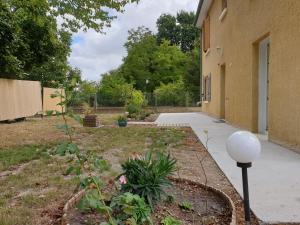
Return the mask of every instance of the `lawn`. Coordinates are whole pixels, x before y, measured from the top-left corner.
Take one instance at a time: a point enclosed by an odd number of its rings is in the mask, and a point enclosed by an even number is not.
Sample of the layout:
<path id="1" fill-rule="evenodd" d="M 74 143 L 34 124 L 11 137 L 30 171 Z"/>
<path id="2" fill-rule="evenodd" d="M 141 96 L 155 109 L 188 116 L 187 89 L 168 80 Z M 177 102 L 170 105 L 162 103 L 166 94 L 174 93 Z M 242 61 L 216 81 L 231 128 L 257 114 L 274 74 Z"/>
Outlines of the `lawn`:
<path id="1" fill-rule="evenodd" d="M 56 125 L 62 123 L 62 117 L 50 117 L 29 119 L 24 122 L 9 124 L 0 124 L 0 225 L 51 224 L 60 224 L 62 213 L 62 209 L 67 200 L 78 190 L 78 178 L 73 175 L 64 175 L 68 166 L 69 157 L 51 156 L 47 153 L 60 143 L 67 140 L 67 136 L 57 129 Z M 182 178 L 204 183 L 206 174 L 208 184 L 223 191 L 232 198 L 237 208 L 238 224 L 242 224 L 243 217 L 242 200 L 204 148 L 190 128 L 164 128 L 153 126 L 129 126 L 125 128 L 119 128 L 115 125 L 115 121 L 119 114 L 99 114 L 100 121 L 104 126 L 100 128 L 85 128 L 75 122 L 69 120 L 75 130 L 74 135 L 74 140 L 82 150 L 98 155 L 109 161 L 111 169 L 103 175 L 109 179 L 115 177 L 121 170 L 120 164 L 130 156 L 137 154 L 142 154 L 152 149 L 168 152 L 177 159 L 178 170 L 176 176 Z M 203 158 L 204 173 L 199 162 Z"/>
<path id="2" fill-rule="evenodd" d="M 31 224 L 55 224 L 60 219 L 62 207 L 66 201 L 75 191 L 77 182 L 76 177 L 63 175 L 67 168 L 67 157 L 48 156 L 46 152 L 67 138 L 66 136 L 56 129 L 55 125 L 62 122 L 60 117 L 50 117 L 42 119 L 29 119 L 25 122 L 10 124 L 0 124 L 0 131 L 1 138 L 0 155 L 0 225 Z M 72 122 L 75 127 L 75 140 L 80 147 L 86 151 L 92 151 L 108 160 L 113 166 L 107 175 L 116 175 L 120 169 L 120 163 L 132 154 L 145 152 L 149 149 L 154 148 L 165 149 L 171 144 L 174 146 L 181 145 L 184 138 L 184 134 L 183 130 L 171 128 L 167 129 L 152 127 L 135 126 L 124 128 L 113 127 L 115 119 L 118 115 L 103 114 L 99 116 L 103 125 L 113 125 L 100 128 L 84 128 Z"/>

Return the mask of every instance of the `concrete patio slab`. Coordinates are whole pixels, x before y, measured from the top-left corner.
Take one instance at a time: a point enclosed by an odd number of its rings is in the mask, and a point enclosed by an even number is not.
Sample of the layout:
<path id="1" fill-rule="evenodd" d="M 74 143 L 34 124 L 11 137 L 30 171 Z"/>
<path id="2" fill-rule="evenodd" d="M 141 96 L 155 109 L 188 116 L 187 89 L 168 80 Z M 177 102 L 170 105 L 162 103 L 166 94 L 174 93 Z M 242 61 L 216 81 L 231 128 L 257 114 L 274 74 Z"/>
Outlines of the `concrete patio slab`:
<path id="1" fill-rule="evenodd" d="M 253 167 L 249 169 L 250 200 L 251 208 L 258 218 L 264 222 L 269 223 L 287 223 L 289 222 L 300 223 L 300 155 L 294 152 L 280 146 L 267 141 L 265 136 L 258 135 L 262 145 L 262 154 L 260 158 L 253 163 Z M 196 134 L 202 143 L 205 143 L 206 137 L 203 131 L 207 130 L 209 134 L 208 151 L 242 197 L 241 170 L 236 167 L 236 163 L 230 158 L 226 151 L 225 143 L 227 138 L 238 129 L 225 123 L 219 123 L 216 119 L 200 113 L 162 113 L 155 122 L 159 125 L 162 124 L 189 124 Z"/>

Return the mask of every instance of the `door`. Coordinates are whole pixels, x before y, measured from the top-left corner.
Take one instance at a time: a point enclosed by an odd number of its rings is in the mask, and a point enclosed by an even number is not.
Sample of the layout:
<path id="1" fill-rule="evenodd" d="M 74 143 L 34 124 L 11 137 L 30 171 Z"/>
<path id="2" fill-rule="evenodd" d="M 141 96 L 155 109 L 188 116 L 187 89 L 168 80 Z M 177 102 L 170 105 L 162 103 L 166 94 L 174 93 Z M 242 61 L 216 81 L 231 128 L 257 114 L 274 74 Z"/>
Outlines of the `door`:
<path id="1" fill-rule="evenodd" d="M 225 65 L 223 65 L 221 66 L 220 77 L 220 85 L 221 83 L 220 92 L 220 118 L 225 120 Z"/>
<path id="2" fill-rule="evenodd" d="M 258 116 L 258 129 L 259 133 L 266 134 L 267 134 L 268 130 L 268 116 L 269 94 L 269 49 L 270 47 L 269 38 L 265 38 L 267 39 L 262 40 L 259 45 L 259 89 L 258 87 L 259 95 L 258 94 L 259 98 L 258 105 L 259 103 L 258 111 L 259 109 Z"/>

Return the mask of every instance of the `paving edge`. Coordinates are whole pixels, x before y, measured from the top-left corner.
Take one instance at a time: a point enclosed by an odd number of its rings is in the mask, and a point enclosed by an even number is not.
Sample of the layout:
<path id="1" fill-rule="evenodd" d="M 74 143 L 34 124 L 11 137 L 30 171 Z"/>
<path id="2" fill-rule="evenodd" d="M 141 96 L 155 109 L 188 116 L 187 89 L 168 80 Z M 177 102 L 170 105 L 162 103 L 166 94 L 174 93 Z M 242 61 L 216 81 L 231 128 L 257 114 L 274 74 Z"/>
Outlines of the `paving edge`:
<path id="1" fill-rule="evenodd" d="M 233 202 L 229 196 L 222 191 L 211 186 L 206 185 L 202 183 L 193 181 L 187 179 L 170 177 L 169 179 L 172 181 L 186 182 L 186 183 L 199 186 L 204 189 L 206 188 L 207 189 L 215 193 L 225 200 L 226 202 L 229 206 L 232 214 L 231 219 L 230 225 L 236 225 L 236 210 Z M 67 216 L 69 212 L 70 209 L 73 209 L 75 205 L 76 205 L 86 192 L 86 189 L 83 189 L 72 196 L 67 202 L 64 206 L 63 211 L 63 213 L 61 225 L 70 225 L 69 220 L 68 222 Z"/>

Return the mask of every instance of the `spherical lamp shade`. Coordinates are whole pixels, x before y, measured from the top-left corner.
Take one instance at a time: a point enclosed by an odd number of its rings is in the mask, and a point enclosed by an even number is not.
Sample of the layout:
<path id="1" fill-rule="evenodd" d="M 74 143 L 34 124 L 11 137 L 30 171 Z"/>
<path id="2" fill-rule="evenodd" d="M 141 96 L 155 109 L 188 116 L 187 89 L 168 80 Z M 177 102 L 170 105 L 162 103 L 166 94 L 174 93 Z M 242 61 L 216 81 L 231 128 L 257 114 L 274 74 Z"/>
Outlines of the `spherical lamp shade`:
<path id="1" fill-rule="evenodd" d="M 236 161 L 240 163 L 248 163 L 252 162 L 260 156 L 261 148 L 261 144 L 259 140 L 255 135 L 250 132 L 244 131 L 240 131 L 233 133 L 227 140 L 226 146 L 228 154 Z"/>

